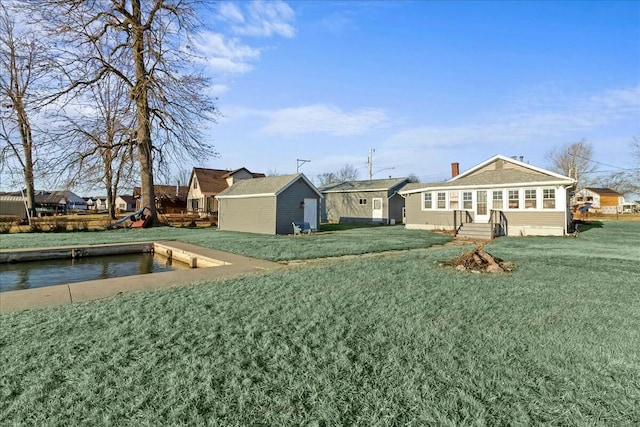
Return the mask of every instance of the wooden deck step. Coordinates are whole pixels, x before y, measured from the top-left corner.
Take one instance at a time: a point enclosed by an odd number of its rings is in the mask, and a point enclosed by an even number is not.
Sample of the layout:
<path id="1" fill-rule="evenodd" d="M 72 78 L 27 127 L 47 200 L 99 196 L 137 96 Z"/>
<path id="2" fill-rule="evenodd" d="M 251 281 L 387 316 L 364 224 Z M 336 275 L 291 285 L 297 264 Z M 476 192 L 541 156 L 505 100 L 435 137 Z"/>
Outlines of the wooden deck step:
<path id="1" fill-rule="evenodd" d="M 465 239 L 484 240 L 492 240 L 492 233 L 491 224 L 487 223 L 466 223 L 461 226 L 455 238 Z"/>

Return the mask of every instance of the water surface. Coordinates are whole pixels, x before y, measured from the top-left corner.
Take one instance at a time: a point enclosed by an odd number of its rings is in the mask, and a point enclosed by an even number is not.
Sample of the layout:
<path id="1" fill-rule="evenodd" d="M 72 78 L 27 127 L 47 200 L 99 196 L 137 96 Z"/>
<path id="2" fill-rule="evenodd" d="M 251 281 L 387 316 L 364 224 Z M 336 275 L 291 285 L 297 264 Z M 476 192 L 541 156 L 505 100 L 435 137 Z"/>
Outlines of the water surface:
<path id="1" fill-rule="evenodd" d="M 149 253 L 80 258 L 75 260 L 70 259 L 44 260 L 10 264 L 0 264 L 0 292 L 42 287 L 86 281 L 160 272 L 189 268 L 186 264 L 178 262 L 168 263 L 166 258 Z"/>

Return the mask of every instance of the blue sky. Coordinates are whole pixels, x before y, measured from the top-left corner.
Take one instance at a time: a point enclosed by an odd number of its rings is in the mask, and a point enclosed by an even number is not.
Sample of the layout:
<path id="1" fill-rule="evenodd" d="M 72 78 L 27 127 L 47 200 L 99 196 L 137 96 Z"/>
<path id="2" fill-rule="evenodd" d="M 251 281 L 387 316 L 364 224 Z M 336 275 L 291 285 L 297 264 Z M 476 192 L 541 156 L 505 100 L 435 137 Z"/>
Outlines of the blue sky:
<path id="1" fill-rule="evenodd" d="M 584 139 L 593 145 L 597 159 L 609 165 L 632 168 L 629 145 L 634 135 L 640 135 L 640 2 L 587 1 L 553 2 L 301 1 L 222 2 L 206 20 L 210 31 L 202 40 L 202 49 L 207 58 L 206 69 L 212 78 L 222 118 L 205 133 L 220 155 L 195 166 L 232 169 L 244 166 L 255 172 L 295 173 L 297 158 L 312 160 L 299 169 L 313 179 L 323 172 L 335 171 L 347 163 L 359 168 L 361 179 L 368 176 L 366 161 L 370 147 L 374 149 L 374 178 L 415 174 L 424 182 L 448 179 L 451 162 L 459 162 L 463 171 L 496 154 L 524 156 L 524 160 L 541 167 L 549 165 L 544 156 L 551 148 Z"/>

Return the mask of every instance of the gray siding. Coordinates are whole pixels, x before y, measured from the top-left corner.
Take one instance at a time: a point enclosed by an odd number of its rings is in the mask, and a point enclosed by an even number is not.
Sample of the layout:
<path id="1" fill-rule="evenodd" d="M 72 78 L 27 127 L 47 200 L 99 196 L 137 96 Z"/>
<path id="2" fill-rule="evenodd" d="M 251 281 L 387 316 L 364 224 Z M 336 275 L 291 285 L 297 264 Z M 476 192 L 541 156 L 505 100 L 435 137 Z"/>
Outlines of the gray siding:
<path id="1" fill-rule="evenodd" d="M 304 219 L 304 210 L 301 206 L 301 202 L 305 199 L 316 199 L 318 208 L 320 207 L 320 199 L 315 191 L 311 188 L 301 179 L 299 179 L 284 191 L 278 195 L 277 206 L 277 213 L 275 229 L 276 234 L 293 234 L 293 229 L 292 222 L 302 222 Z M 313 225 L 317 227 L 318 223 Z"/>
<path id="2" fill-rule="evenodd" d="M 454 214 L 452 210 L 433 211 L 435 210 L 424 211 L 421 209 L 422 197 L 422 193 L 412 193 L 407 195 L 405 202 L 405 206 L 406 224 L 417 225 L 428 225 L 437 229 L 440 228 L 445 228 L 452 229 L 454 224 Z M 473 212 L 469 213 L 473 216 Z"/>
<path id="3" fill-rule="evenodd" d="M 22 219 L 27 217 L 25 205 L 23 201 L 7 200 L 0 200 L 0 215 L 7 216 L 14 216 Z"/>
<path id="4" fill-rule="evenodd" d="M 329 222 L 371 222 L 373 209 L 372 202 L 373 198 L 383 198 L 383 221 L 387 222 L 389 217 L 388 210 L 388 194 L 385 189 L 384 191 L 364 191 L 360 192 L 324 193 L 324 201 L 323 218 Z M 360 205 L 358 200 L 362 198 L 367 200 L 367 205 Z M 401 220 L 401 211 L 399 217 Z"/>
<path id="5" fill-rule="evenodd" d="M 227 198 L 218 200 L 220 213 L 218 226 L 219 230 L 248 232 L 266 234 L 274 234 L 276 230 L 275 228 L 276 218 L 276 200 L 275 196 L 267 196 L 263 197 Z"/>
<path id="6" fill-rule="evenodd" d="M 561 211 L 545 212 L 538 211 L 532 212 L 520 211 L 522 212 L 510 211 L 503 211 L 507 219 L 509 227 L 518 226 L 552 227 L 558 227 L 565 228 L 565 213 Z"/>

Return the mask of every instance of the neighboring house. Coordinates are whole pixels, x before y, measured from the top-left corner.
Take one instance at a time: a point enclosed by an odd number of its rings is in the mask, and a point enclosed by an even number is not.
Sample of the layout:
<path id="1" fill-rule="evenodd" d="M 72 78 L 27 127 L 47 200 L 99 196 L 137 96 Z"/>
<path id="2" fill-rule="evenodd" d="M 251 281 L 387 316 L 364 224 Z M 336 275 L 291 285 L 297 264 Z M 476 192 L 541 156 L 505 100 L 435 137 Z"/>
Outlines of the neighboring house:
<path id="1" fill-rule="evenodd" d="M 313 227 L 317 228 L 321 193 L 303 174 L 295 174 L 242 180 L 234 184 L 217 195 L 218 205 L 218 226 L 219 230 L 238 231 L 267 234 L 293 234 L 293 228 L 292 223 L 307 222 Z"/>
<path id="2" fill-rule="evenodd" d="M 26 219 L 27 215 L 26 202 L 23 196 L 11 195 L 4 195 L 0 195 L 0 217 L 16 217 L 21 220 Z"/>
<path id="3" fill-rule="evenodd" d="M 323 221 L 336 223 L 353 222 L 393 223 L 402 221 L 402 216 L 405 200 L 397 192 L 408 183 L 408 178 L 397 178 L 395 179 L 383 179 L 356 181 L 347 181 L 325 185 L 319 189 L 323 196 L 322 209 L 322 217 Z"/>
<path id="4" fill-rule="evenodd" d="M 461 231 L 461 224 L 475 223 L 488 228 L 490 235 L 564 235 L 570 231 L 571 213 L 569 206 L 569 194 L 575 183 L 574 179 L 501 155 L 497 155 L 473 167 L 462 174 L 458 174 L 458 163 L 452 164 L 452 178 L 445 182 L 425 184 L 421 183 L 407 185 L 400 192 L 405 198 L 405 219 L 406 229 L 450 230 Z M 475 225 L 466 227 L 472 229 Z"/>
<path id="5" fill-rule="evenodd" d="M 263 173 L 254 173 L 245 168 L 237 169 L 233 171 L 229 170 L 198 168 L 193 168 L 189 183 L 187 198 L 187 210 L 190 212 L 205 213 L 206 214 L 218 212 L 218 203 L 215 196 L 235 183 L 241 180 L 265 177 Z"/>
<path id="6" fill-rule="evenodd" d="M 155 204 L 157 211 L 165 214 L 182 213 L 186 210 L 188 187 L 186 186 L 158 185 L 154 185 L 155 200 Z M 133 192 L 133 196 L 136 200 L 135 210 L 148 206 L 148 202 L 141 200 L 141 187 L 134 187 Z"/>
<path id="7" fill-rule="evenodd" d="M 97 211 L 107 211 L 109 206 L 106 196 L 96 196 L 92 197 L 84 197 L 85 202 L 88 210 Z"/>
<path id="8" fill-rule="evenodd" d="M 34 196 L 35 200 L 35 215 L 41 216 L 67 214 L 71 210 L 87 210 L 87 204 L 85 200 L 74 193 L 70 191 L 44 191 L 40 190 L 35 192 Z M 14 204 L 19 199 L 24 205 L 24 196 L 19 192 L 13 192 L 3 194 L 3 202 L 6 202 L 13 201 L 9 204 Z"/>
<path id="9" fill-rule="evenodd" d="M 625 202 L 624 197 L 622 194 L 608 188 L 585 187 L 576 192 L 572 200 L 572 206 L 578 207 L 588 205 L 590 210 L 592 209 L 603 214 L 614 214 L 623 212 L 623 206 Z"/>
<path id="10" fill-rule="evenodd" d="M 131 195 L 117 195 L 115 202 L 116 208 L 121 212 L 127 212 L 134 211 L 136 206 L 136 199 Z"/>

